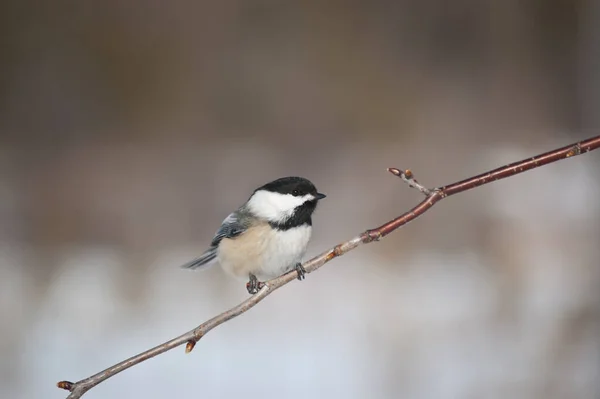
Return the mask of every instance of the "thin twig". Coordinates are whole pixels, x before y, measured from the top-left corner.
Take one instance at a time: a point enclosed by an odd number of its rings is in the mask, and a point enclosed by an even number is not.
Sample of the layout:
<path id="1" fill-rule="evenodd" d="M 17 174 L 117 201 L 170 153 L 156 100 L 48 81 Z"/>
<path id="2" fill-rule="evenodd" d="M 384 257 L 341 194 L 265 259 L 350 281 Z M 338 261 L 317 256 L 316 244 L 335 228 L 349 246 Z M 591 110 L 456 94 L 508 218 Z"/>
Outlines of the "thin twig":
<path id="1" fill-rule="evenodd" d="M 411 187 L 416 189 L 423 194 L 427 196 L 431 195 L 432 191 L 419 183 L 415 178 L 411 170 L 402 171 L 396 168 L 388 168 L 389 172 L 399 177 Z"/>
<path id="2" fill-rule="evenodd" d="M 428 189 L 417 182 L 410 170 L 404 171 L 391 167 L 389 171 L 426 196 L 424 200 L 406 213 L 376 228 L 368 230 L 357 236 L 326 251 L 303 264 L 306 273 L 311 273 L 326 263 L 364 244 L 379 240 L 395 230 L 422 215 L 436 203 L 449 196 L 472 189 L 485 184 L 512 176 L 538 167 L 600 148 L 600 135 L 592 138 L 524 160 L 507 165 L 479 175 L 445 186 L 433 189 Z M 294 270 L 277 278 L 267 281 L 257 294 L 250 297 L 241 303 L 203 323 L 194 329 L 173 339 L 116 364 L 98 373 L 77 382 L 61 381 L 56 385 L 71 392 L 67 399 L 77 399 L 90 389 L 111 377 L 133 366 L 186 343 L 186 353 L 191 352 L 198 341 L 212 329 L 246 312 L 280 287 L 296 279 L 297 274 Z"/>

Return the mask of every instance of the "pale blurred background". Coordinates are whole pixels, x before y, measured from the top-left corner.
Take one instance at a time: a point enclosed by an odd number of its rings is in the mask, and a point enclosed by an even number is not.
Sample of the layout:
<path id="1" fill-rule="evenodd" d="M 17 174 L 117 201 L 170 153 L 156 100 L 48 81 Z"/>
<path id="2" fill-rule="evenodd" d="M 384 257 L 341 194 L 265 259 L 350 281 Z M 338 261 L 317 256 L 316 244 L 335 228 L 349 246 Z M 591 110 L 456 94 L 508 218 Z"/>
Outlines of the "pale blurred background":
<path id="1" fill-rule="evenodd" d="M 441 185 L 600 133 L 600 1 L 496 0 L 334 2 L 224 1 L 119 1 L 2 1 L 0 16 L 0 397 L 13 399 L 64 398 L 68 394 L 54 386 L 62 378 L 75 381 L 181 333 L 246 298 L 244 283 L 227 278 L 219 268 L 191 274 L 177 267 L 204 250 L 222 219 L 243 202 L 255 187 L 280 176 L 299 175 L 309 178 L 327 195 L 314 218 L 315 236 L 308 252 L 310 256 L 398 215 L 422 198 L 384 170 L 388 167 L 411 168 L 424 185 Z M 600 153 L 591 153 L 453 197 L 381 242 L 361 248 L 329 264 L 300 283 L 292 283 L 249 312 L 209 333 L 189 356 L 180 348 L 133 368 L 91 390 L 84 398 L 468 398 L 600 398 Z"/>

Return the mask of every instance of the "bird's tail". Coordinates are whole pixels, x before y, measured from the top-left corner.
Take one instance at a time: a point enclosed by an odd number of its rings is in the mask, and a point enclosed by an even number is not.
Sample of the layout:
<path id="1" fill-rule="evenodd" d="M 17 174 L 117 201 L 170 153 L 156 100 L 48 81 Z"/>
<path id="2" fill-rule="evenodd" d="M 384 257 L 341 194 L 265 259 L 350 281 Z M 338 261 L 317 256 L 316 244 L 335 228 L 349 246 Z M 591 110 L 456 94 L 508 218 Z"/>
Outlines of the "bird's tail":
<path id="1" fill-rule="evenodd" d="M 193 260 L 192 260 L 181 266 L 181 268 L 194 270 L 197 269 L 204 269 L 210 267 L 214 262 L 216 258 L 217 252 L 217 247 L 211 247 L 204 252 L 201 256 Z"/>

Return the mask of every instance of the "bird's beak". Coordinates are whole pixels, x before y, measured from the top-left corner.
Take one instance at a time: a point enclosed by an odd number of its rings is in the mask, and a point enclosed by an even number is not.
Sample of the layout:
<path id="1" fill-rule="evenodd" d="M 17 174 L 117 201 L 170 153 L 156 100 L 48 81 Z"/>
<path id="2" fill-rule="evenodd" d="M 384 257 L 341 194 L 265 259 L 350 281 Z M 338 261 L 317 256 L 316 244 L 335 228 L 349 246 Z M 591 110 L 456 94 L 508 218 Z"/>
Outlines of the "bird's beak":
<path id="1" fill-rule="evenodd" d="M 324 199 L 326 196 L 326 195 L 321 193 L 317 193 L 315 196 L 315 199 L 318 200 Z"/>

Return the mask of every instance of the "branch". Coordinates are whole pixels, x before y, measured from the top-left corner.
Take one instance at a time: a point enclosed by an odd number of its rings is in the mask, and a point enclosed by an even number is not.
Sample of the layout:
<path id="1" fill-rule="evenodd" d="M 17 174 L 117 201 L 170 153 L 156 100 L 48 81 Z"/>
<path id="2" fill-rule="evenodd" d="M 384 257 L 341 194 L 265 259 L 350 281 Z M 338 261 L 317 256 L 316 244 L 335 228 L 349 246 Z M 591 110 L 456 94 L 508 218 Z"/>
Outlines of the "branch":
<path id="1" fill-rule="evenodd" d="M 417 182 L 410 170 L 403 171 L 395 168 L 387 169 L 393 174 L 399 177 L 409 185 L 425 195 L 425 199 L 412 209 L 398 217 L 376 228 L 368 230 L 357 236 L 326 251 L 303 264 L 306 273 L 311 273 L 326 263 L 350 251 L 363 244 L 367 244 L 381 239 L 400 227 L 422 215 L 439 201 L 449 196 L 469 190 L 488 183 L 516 175 L 535 168 L 578 155 L 600 148 L 600 135 L 586 140 L 527 159 L 504 166 L 482 174 L 439 188 L 429 189 Z M 111 377 L 133 366 L 186 343 L 186 353 L 191 352 L 198 341 L 214 328 L 246 312 L 279 288 L 296 279 L 297 274 L 294 270 L 276 278 L 265 282 L 259 292 L 232 308 L 199 325 L 194 329 L 164 343 L 118 363 L 98 373 L 77 382 L 61 381 L 56 385 L 71 392 L 67 399 L 78 399 L 90 389 Z"/>

